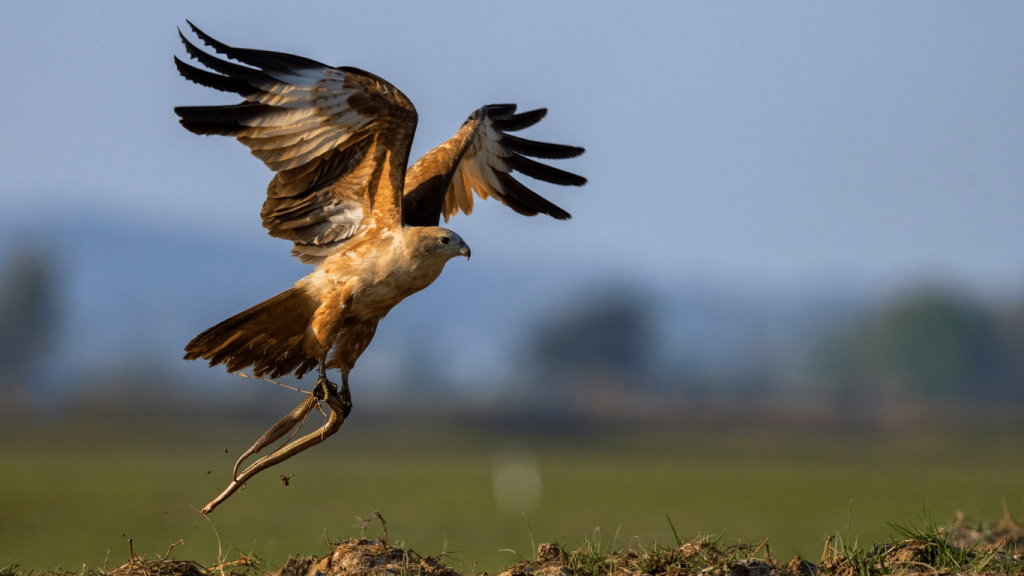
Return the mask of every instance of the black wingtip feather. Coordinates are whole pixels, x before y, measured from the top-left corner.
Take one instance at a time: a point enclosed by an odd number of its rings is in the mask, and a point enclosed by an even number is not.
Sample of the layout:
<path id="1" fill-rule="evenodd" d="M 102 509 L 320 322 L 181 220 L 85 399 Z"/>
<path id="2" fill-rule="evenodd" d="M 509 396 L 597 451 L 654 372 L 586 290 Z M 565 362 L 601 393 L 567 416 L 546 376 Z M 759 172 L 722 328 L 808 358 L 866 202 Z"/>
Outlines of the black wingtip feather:
<path id="1" fill-rule="evenodd" d="M 542 181 L 554 184 L 561 185 L 581 186 L 587 183 L 587 179 L 581 176 L 555 168 L 546 165 L 517 154 L 513 154 L 512 156 L 506 159 L 513 169 L 523 174 Z"/>
<path id="2" fill-rule="evenodd" d="M 197 134 L 237 136 L 247 129 L 246 121 L 266 114 L 273 107 L 262 104 L 245 102 L 237 105 L 213 106 L 183 106 L 174 108 L 175 113 L 180 117 L 181 124 L 187 129 Z"/>
<path id="3" fill-rule="evenodd" d="M 309 58 L 278 52 L 233 47 L 218 41 L 202 31 L 188 20 L 186 20 L 193 31 L 206 45 L 212 48 L 218 53 L 223 54 L 229 58 L 245 64 L 259 68 L 267 72 L 276 72 L 293 73 L 297 70 L 315 68 L 328 68 L 330 67 Z"/>
<path id="4" fill-rule="evenodd" d="M 548 143 L 528 140 L 514 136 L 510 134 L 506 134 L 502 137 L 501 144 L 505 146 L 514 152 L 535 158 L 550 159 L 565 159 L 577 157 L 585 152 L 585 149 L 581 147 Z"/>
<path id="5" fill-rule="evenodd" d="M 547 113 L 546 107 L 534 110 L 525 112 L 503 118 L 496 117 L 492 117 L 492 121 L 495 128 L 508 132 L 513 131 L 518 131 L 534 125 L 545 117 Z"/>
<path id="6" fill-rule="evenodd" d="M 179 74 L 191 82 L 221 91 L 234 93 L 244 97 L 258 91 L 246 81 L 217 74 L 197 68 L 181 60 L 175 56 L 174 61 Z"/>
<path id="7" fill-rule="evenodd" d="M 493 173 L 501 183 L 503 188 L 507 195 L 499 198 L 519 213 L 526 215 L 534 215 L 538 213 L 542 213 L 559 220 L 566 220 L 571 217 L 569 213 L 531 190 L 507 173 L 499 171 L 493 171 Z"/>
<path id="8" fill-rule="evenodd" d="M 187 39 L 179 30 L 180 37 L 189 56 L 196 60 L 204 66 L 215 72 L 237 79 L 245 81 L 255 86 L 276 82 L 262 71 L 222 60 L 203 51 Z"/>
<path id="9" fill-rule="evenodd" d="M 496 118 L 506 118 L 514 114 L 517 108 L 516 104 L 509 103 L 507 104 L 493 104 L 482 107 L 482 110 L 487 117 Z"/>

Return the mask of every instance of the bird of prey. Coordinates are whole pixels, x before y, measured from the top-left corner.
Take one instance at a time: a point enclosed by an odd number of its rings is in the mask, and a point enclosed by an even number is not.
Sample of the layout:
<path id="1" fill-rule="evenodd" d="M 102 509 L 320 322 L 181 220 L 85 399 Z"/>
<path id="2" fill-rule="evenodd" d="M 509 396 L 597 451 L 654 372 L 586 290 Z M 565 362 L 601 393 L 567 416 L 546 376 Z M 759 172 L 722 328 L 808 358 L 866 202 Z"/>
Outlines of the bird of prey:
<path id="1" fill-rule="evenodd" d="M 319 379 L 312 393 L 249 448 L 235 464 L 231 484 L 202 510 L 206 515 L 258 472 L 315 445 L 336 432 L 352 410 L 348 374 L 373 337 L 379 321 L 400 301 L 434 282 L 450 258 L 470 255 L 470 249 L 458 234 L 439 226 L 441 217 L 472 212 L 474 191 L 482 200 L 491 196 L 522 215 L 546 214 L 557 219 L 569 219 L 569 214 L 513 178 L 513 171 L 556 185 L 583 186 L 585 178 L 530 159 L 565 159 L 583 154 L 584 148 L 525 140 L 510 134 L 533 125 L 546 116 L 545 108 L 517 114 L 515 104 L 487 105 L 473 112 L 453 137 L 407 167 L 418 115 L 411 101 L 393 85 L 371 73 L 351 67 L 334 67 L 291 54 L 230 47 L 212 38 L 188 22 L 196 37 L 226 59 L 206 53 L 178 31 L 187 51 L 205 70 L 174 58 L 179 74 L 199 85 L 239 95 L 244 101 L 233 105 L 175 107 L 182 125 L 195 134 L 233 136 L 275 172 L 260 216 L 270 235 L 293 242 L 293 256 L 317 268 L 293 287 L 206 330 L 187 344 L 185 359 L 206 359 L 211 365 L 224 364 L 230 373 L 251 367 L 256 377 L 300 376 L 317 368 Z M 322 401 L 331 412 L 322 428 L 288 443 L 238 473 L 245 459 L 281 438 L 302 421 Z M 339 369 L 342 379 L 341 390 L 325 376 L 327 368 Z"/>

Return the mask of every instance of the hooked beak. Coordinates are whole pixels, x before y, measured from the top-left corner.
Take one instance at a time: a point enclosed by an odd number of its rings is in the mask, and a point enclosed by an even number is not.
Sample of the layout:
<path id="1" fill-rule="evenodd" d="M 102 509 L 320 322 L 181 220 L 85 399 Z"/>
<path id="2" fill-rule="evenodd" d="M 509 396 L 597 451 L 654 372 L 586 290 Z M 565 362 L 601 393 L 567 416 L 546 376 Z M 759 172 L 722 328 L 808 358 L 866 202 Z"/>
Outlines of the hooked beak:
<path id="1" fill-rule="evenodd" d="M 468 262 L 471 256 L 471 251 L 468 245 L 463 242 L 460 247 L 459 254 L 465 256 Z"/>

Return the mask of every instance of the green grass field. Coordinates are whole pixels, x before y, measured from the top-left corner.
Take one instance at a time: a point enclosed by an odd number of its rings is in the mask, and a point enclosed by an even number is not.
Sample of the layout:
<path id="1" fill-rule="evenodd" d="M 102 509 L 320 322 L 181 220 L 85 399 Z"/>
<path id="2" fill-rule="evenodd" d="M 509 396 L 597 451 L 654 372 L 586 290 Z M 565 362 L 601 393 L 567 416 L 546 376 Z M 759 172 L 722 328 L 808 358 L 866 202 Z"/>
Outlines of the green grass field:
<path id="1" fill-rule="evenodd" d="M 780 558 L 799 554 L 816 561 L 829 534 L 850 532 L 864 542 L 884 540 L 893 533 L 887 523 L 914 523 L 925 505 L 940 523 L 952 520 L 957 509 L 982 520 L 999 519 L 1004 499 L 1013 513 L 1024 513 L 1024 436 L 964 436 L 953 431 L 937 435 L 840 437 L 818 434 L 749 434 L 671 432 L 514 439 L 519 451 L 533 452 L 543 488 L 538 505 L 527 514 L 503 512 L 494 494 L 494 463 L 512 438 L 480 430 L 395 428 L 354 419 L 326 443 L 260 475 L 210 515 L 226 554 L 255 553 L 277 566 L 292 554 L 324 554 L 324 533 L 335 538 L 360 535 L 359 520 L 378 509 L 388 523 L 390 542 L 403 542 L 423 555 L 447 552 L 461 571 L 494 571 L 515 561 L 514 551 L 532 557 L 534 542 L 578 543 L 596 533 L 605 545 L 644 541 L 674 542 L 666 514 L 683 537 L 724 533 L 724 541 L 768 541 Z M 196 511 L 226 486 L 234 459 L 263 431 L 250 425 L 214 425 L 184 420 L 143 425 L 6 421 L 0 425 L 0 566 L 13 559 L 24 568 L 78 570 L 83 563 L 102 568 L 109 546 L 109 567 L 128 560 L 130 538 L 136 554 L 162 554 L 179 539 L 173 555 L 211 565 L 217 562 L 218 540 L 210 523 Z M 293 475 L 289 487 L 282 486 L 279 475 Z M 371 537 L 381 530 L 378 522 L 366 529 Z"/>

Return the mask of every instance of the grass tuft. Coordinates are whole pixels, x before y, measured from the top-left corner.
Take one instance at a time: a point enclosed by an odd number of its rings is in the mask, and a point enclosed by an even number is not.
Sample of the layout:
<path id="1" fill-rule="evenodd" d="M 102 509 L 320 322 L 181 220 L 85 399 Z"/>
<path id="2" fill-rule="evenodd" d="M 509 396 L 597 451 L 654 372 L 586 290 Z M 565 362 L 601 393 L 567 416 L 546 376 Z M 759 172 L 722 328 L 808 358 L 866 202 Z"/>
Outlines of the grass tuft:
<path id="1" fill-rule="evenodd" d="M 959 574 L 1024 574 L 1024 559 L 1017 551 L 1017 547 L 1024 543 L 1024 531 L 1007 513 L 1005 519 L 991 526 L 989 531 L 1000 530 L 1002 535 L 995 545 L 984 543 L 991 540 L 984 530 L 972 530 L 964 527 L 962 517 L 950 528 L 940 527 L 928 509 L 923 507 L 918 524 L 888 524 L 897 535 L 890 542 L 875 545 L 870 549 L 858 546 L 857 542 L 849 543 L 849 530 L 845 541 L 841 536 L 829 537 L 820 567 L 821 572 L 841 576 L 881 576 L 891 574 L 924 573 Z M 972 540 L 964 535 L 974 535 Z"/>
<path id="2" fill-rule="evenodd" d="M 952 528 L 941 528 L 925 507 L 918 525 L 890 524 L 896 534 L 889 542 L 865 547 L 854 537 L 849 522 L 845 533 L 828 537 L 821 561 L 816 565 L 799 557 L 783 564 L 773 557 L 767 539 L 759 544 L 749 543 L 723 544 L 721 537 L 706 535 L 687 541 L 682 540 L 669 520 L 677 545 L 645 544 L 634 542 L 623 548 L 603 544 L 599 529 L 592 532 L 576 548 L 560 544 L 540 544 L 535 561 L 524 559 L 498 576 L 637 576 L 681 576 L 685 574 L 717 576 L 877 576 L 915 574 L 969 574 L 1024 575 L 1024 559 L 1016 550 L 1017 545 L 1024 545 L 1024 530 L 1008 516 L 987 529 L 1000 535 L 995 545 L 982 545 L 986 538 L 992 539 L 990 534 L 975 529 L 975 543 L 965 546 L 953 536 L 967 533 L 961 518 Z"/>

